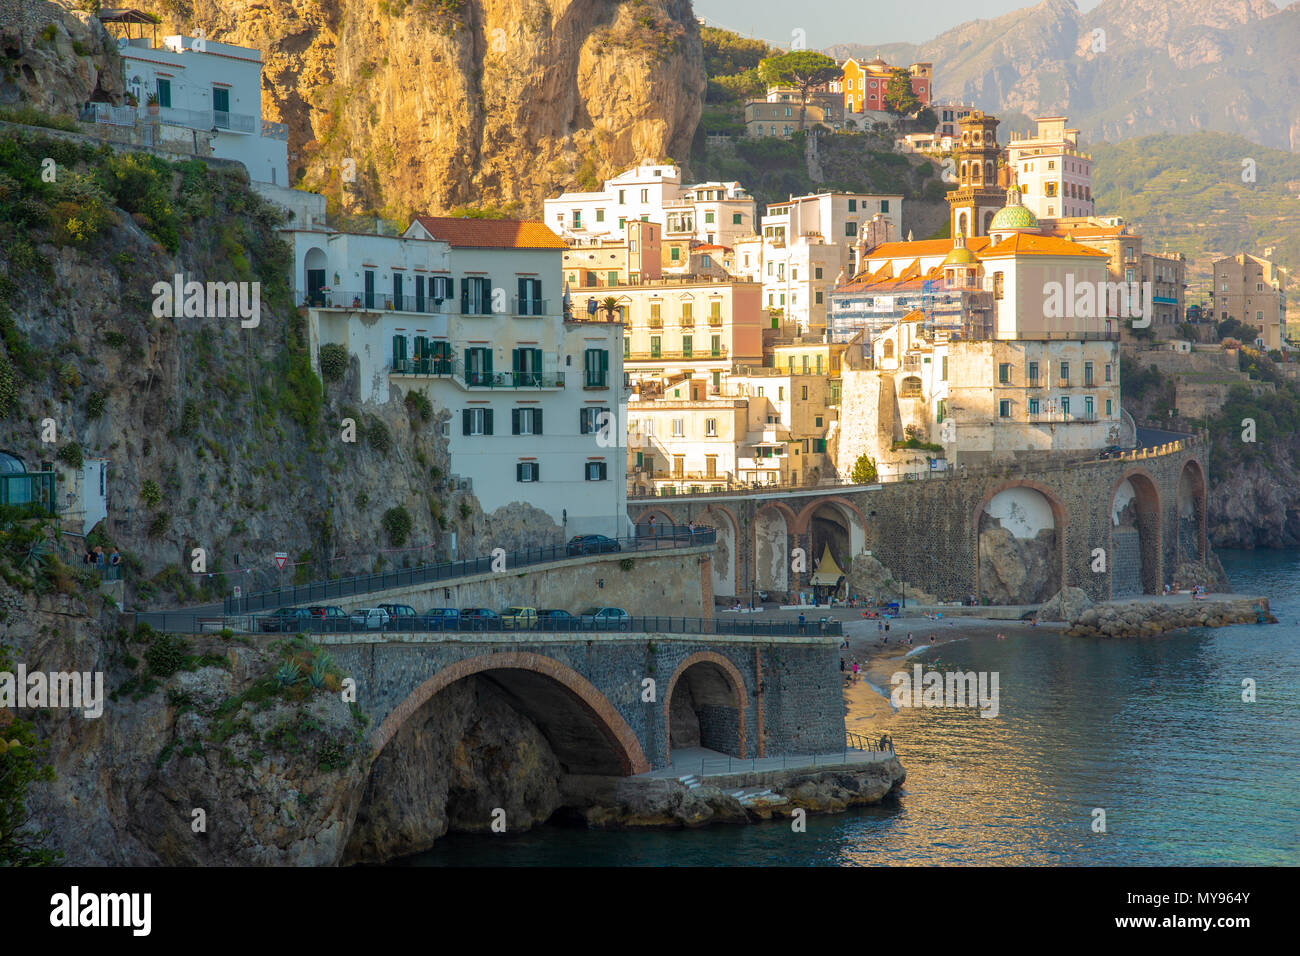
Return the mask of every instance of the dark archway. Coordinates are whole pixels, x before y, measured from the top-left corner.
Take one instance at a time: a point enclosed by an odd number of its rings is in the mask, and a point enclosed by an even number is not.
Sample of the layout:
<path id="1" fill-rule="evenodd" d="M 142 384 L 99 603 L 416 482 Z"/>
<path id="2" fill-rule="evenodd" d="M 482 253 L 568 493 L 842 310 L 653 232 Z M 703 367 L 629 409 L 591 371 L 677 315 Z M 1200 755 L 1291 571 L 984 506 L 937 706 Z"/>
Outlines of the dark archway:
<path id="1" fill-rule="evenodd" d="M 1177 561 L 1202 563 L 1206 552 L 1206 493 L 1204 475 L 1199 463 L 1194 459 L 1186 462 L 1180 472 L 1177 494 L 1177 532 L 1178 540 Z"/>
<path id="2" fill-rule="evenodd" d="M 1115 482 L 1111 497 L 1111 543 L 1108 556 L 1111 575 L 1111 598 L 1160 593 L 1163 579 L 1161 542 L 1160 497 L 1156 483 L 1143 470 L 1131 469 Z"/>
<path id="3" fill-rule="evenodd" d="M 665 703 L 668 755 L 671 760 L 671 748 L 702 747 L 739 757 L 746 757 L 745 713 L 747 698 L 743 677 L 730 659 L 714 652 L 698 652 L 682 661 L 669 681 Z"/>

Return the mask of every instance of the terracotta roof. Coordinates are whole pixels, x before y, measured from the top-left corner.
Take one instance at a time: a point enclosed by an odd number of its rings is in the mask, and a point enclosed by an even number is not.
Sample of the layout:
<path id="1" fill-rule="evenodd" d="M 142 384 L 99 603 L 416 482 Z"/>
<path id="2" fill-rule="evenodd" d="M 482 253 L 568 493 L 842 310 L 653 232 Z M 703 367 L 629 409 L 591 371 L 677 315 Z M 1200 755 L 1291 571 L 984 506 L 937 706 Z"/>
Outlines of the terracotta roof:
<path id="1" fill-rule="evenodd" d="M 567 249 L 565 241 L 540 221 L 499 220 L 470 218 L 417 216 L 415 220 L 435 239 L 449 243 L 452 247 L 485 248 Z"/>
<path id="2" fill-rule="evenodd" d="M 953 247 L 953 239 L 936 239 L 907 242 L 884 243 L 866 252 L 864 258 L 871 260 L 883 258 L 914 257 L 922 257 L 934 255 L 945 256 Z M 988 236 L 966 237 L 965 243 L 967 248 L 974 252 L 978 252 L 990 244 L 990 240 Z"/>
<path id="3" fill-rule="evenodd" d="M 1116 227 L 1096 226 L 1064 227 L 1058 226 L 1051 229 L 1051 234 L 1062 237 L 1115 239 L 1122 238 L 1140 238 L 1139 234 L 1124 231 L 1124 227 Z"/>
<path id="4" fill-rule="evenodd" d="M 1038 255 L 1073 256 L 1084 256 L 1102 258 L 1109 258 L 1105 252 L 1059 237 L 1021 233 L 1010 236 L 995 246 L 982 252 L 980 258 L 1033 254 Z"/>

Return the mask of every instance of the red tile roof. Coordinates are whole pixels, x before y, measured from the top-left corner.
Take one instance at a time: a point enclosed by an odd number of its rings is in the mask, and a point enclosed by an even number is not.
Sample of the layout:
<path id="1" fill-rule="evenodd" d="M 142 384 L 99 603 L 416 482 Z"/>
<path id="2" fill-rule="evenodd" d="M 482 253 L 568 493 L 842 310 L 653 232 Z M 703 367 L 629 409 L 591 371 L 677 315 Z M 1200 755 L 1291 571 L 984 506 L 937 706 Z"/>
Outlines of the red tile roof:
<path id="1" fill-rule="evenodd" d="M 983 250 L 978 257 L 982 259 L 996 257 L 1032 254 L 1037 255 L 1109 257 L 1105 252 L 1063 238 L 1025 233 L 1018 233 L 1009 236 L 993 247 Z"/>
<path id="2" fill-rule="evenodd" d="M 449 243 L 452 247 L 483 248 L 496 248 L 567 249 L 565 241 L 540 221 L 499 220 L 470 218 L 417 216 L 416 221 L 435 239 Z"/>

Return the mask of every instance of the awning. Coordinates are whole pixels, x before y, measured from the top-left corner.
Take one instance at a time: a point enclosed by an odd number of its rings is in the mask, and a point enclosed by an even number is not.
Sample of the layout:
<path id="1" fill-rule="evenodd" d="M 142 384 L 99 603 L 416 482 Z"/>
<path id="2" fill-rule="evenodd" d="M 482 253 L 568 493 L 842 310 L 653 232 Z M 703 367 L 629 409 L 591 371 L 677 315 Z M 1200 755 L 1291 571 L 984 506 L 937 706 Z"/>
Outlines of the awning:
<path id="1" fill-rule="evenodd" d="M 834 560 L 829 549 L 829 545 L 825 545 L 823 555 L 816 569 L 810 579 L 810 584 L 817 586 L 835 587 L 845 575 Z"/>

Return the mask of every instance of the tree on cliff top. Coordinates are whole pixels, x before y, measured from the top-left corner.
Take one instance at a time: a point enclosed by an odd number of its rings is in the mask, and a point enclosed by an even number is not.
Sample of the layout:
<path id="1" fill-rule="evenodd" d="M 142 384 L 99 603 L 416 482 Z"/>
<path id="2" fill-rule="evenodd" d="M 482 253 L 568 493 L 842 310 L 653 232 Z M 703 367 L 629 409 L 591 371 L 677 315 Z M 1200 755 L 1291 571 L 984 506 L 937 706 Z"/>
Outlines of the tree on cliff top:
<path id="1" fill-rule="evenodd" d="M 800 113 L 798 129 L 803 130 L 805 126 L 807 100 L 811 87 L 838 77 L 842 73 L 832 57 L 812 51 L 795 50 L 762 60 L 758 68 L 760 77 L 769 85 L 788 85 L 797 88 L 800 94 Z"/>
<path id="2" fill-rule="evenodd" d="M 872 457 L 864 453 L 857 458 L 851 472 L 851 481 L 856 484 L 869 484 L 878 481 L 878 474 L 876 462 Z"/>
<path id="3" fill-rule="evenodd" d="M 911 77 L 907 70 L 900 68 L 895 68 L 892 72 L 884 94 L 884 103 L 888 111 L 901 118 L 920 109 L 922 105 L 912 88 Z"/>
<path id="4" fill-rule="evenodd" d="M 0 866 L 43 866 L 56 864 L 61 856 L 60 852 L 42 846 L 50 831 L 32 830 L 28 827 L 31 815 L 26 804 L 29 783 L 54 780 L 53 768 L 41 763 L 38 756 L 41 745 L 29 724 L 16 718 L 8 706 L 0 706 Z M 0 673 L 12 675 L 12 667 L 7 648 L 0 646 Z"/>

